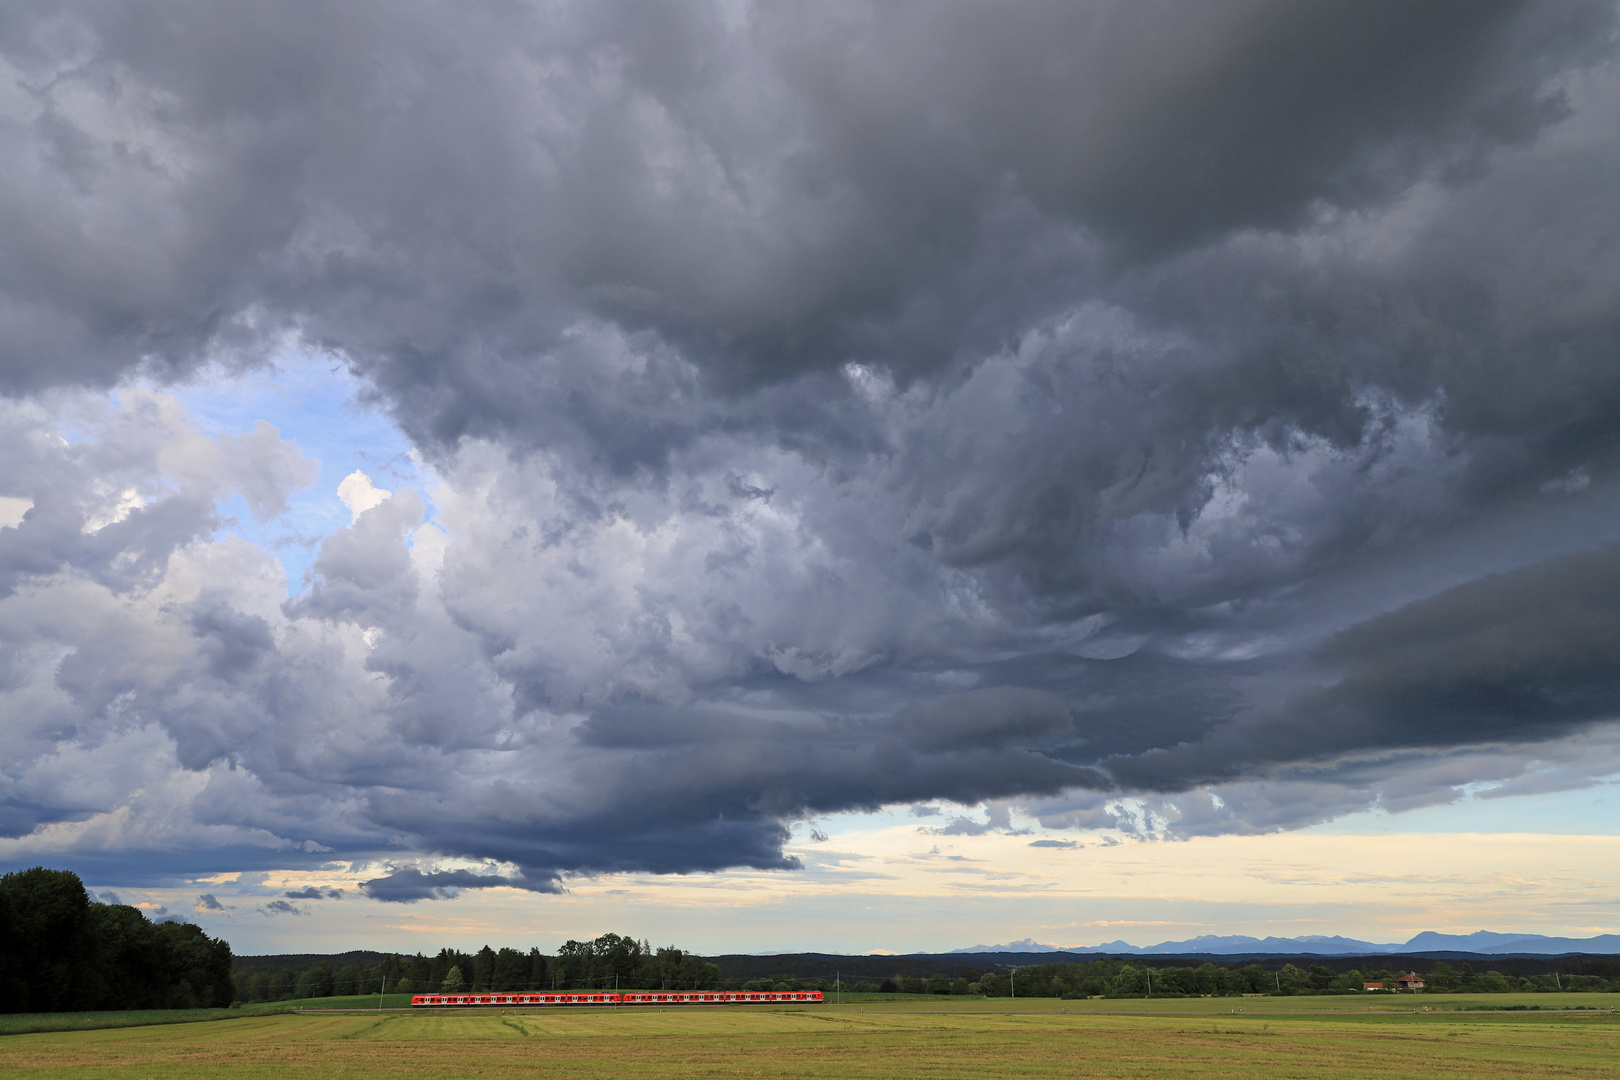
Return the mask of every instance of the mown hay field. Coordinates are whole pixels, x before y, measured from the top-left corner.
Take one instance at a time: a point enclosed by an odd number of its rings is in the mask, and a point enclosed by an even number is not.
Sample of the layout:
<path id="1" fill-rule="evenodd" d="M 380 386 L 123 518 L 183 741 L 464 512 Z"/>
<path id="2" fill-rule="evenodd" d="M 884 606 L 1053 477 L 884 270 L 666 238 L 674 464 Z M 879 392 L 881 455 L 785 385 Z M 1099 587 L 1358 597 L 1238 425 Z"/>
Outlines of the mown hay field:
<path id="1" fill-rule="evenodd" d="M 192 1010 L 129 1010 L 113 1012 L 85 1012 L 0 1014 L 0 1036 L 34 1032 L 74 1031 L 239 1019 L 244 1015 L 239 1010 L 221 1009 L 196 1009 Z M 0 1051 L 0 1063 L 4 1063 L 4 1054 Z"/>
<path id="2" fill-rule="evenodd" d="M 1481 1077 L 1620 1077 L 1620 1014 L 1605 1011 L 1506 1013 L 1437 1012 L 1123 1015 L 1063 1009 L 1057 1002 L 1028 1003 L 1027 1010 L 996 1001 L 995 1007 L 963 1012 L 900 1003 L 811 1007 L 625 1009 L 440 1013 L 314 1013 L 244 1017 L 237 1021 L 8 1036 L 0 1040 L 0 1076 L 42 1080 L 100 1078 L 352 1078 L 665 1077 L 979 1080 L 1048 1077 L 1124 1078 L 1265 1076 L 1267 1080 L 1405 1074 L 1440 1080 Z"/>

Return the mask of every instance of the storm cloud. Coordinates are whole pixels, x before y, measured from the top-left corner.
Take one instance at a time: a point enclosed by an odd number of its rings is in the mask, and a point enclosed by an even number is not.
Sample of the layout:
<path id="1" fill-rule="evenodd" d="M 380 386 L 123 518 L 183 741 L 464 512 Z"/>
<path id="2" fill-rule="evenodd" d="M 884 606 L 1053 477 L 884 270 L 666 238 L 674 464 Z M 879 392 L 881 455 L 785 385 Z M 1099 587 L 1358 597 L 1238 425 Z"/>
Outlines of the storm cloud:
<path id="1" fill-rule="evenodd" d="M 1578 786 L 1618 769 L 1620 538 L 1620 79 L 1612 3 L 1247 3 L 858 4 L 11 3 L 0 26 L 0 547 L 0 861 L 59 858 L 136 877 L 348 862 L 373 900 L 411 902 L 499 886 L 554 893 L 572 873 L 793 869 L 791 826 L 829 813 L 945 803 L 955 831 L 1010 828 L 1014 807 L 1049 828 L 1187 835 L 1294 828 L 1360 809 L 1444 802 L 1468 785 L 1510 792 Z M 275 553 L 232 532 L 233 515 L 274 522 L 319 474 L 318 455 L 266 422 L 219 432 L 188 416 L 172 390 L 274 369 L 290 353 L 330 357 L 406 435 L 432 482 L 418 490 L 357 472 L 336 487 L 348 509 L 290 595 Z M 271 914 L 333 895 L 311 886 L 264 904 Z"/>

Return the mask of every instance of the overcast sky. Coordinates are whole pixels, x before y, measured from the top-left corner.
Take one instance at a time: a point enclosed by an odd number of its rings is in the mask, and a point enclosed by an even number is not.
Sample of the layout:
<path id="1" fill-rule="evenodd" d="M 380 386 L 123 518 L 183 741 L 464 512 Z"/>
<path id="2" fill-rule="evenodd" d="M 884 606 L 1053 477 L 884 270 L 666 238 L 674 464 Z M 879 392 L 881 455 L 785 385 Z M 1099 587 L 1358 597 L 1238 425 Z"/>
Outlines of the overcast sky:
<path id="1" fill-rule="evenodd" d="M 514 925 L 560 938 L 654 923 L 671 937 L 724 949 L 727 894 L 763 902 L 746 948 L 909 946 L 945 948 L 1042 926 L 1069 942 L 1265 929 L 1268 918 L 1331 933 L 1365 901 L 1300 898 L 1287 914 L 1170 895 L 1164 879 L 1251 880 L 1257 860 L 1363 837 L 1338 872 L 1381 873 L 1374 833 L 1524 860 L 1492 871 L 1598 880 L 1612 899 L 1512 900 L 1486 877 L 1386 928 L 1613 932 L 1620 681 L 1620 86 L 1612 2 L 969 3 L 53 2 L 14 0 L 0 14 L 0 869 L 57 865 L 248 944 L 392 945 Z M 784 898 L 864 906 L 876 879 L 845 871 L 932 857 L 984 862 L 992 887 L 895 873 L 865 932 L 795 924 Z M 1124 921 L 1150 892 L 1162 909 L 1130 933 L 1072 889 L 1111 874 Z M 920 940 L 899 894 L 936 905 L 942 940 Z M 1540 848 L 1493 834 L 1587 835 Z"/>

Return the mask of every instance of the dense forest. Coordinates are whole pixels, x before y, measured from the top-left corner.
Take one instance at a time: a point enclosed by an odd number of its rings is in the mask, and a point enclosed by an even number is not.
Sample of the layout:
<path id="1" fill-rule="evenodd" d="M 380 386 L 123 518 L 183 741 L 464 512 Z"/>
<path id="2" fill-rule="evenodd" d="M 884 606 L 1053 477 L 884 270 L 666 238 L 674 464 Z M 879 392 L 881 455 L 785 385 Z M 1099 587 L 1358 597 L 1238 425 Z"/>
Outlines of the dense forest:
<path id="1" fill-rule="evenodd" d="M 198 926 L 177 922 L 152 923 L 137 907 L 92 902 L 78 876 L 70 872 L 37 867 L 0 876 L 0 1013 L 133 1009 L 223 1007 L 235 999 L 231 978 L 232 955 L 228 943 L 207 936 Z"/>

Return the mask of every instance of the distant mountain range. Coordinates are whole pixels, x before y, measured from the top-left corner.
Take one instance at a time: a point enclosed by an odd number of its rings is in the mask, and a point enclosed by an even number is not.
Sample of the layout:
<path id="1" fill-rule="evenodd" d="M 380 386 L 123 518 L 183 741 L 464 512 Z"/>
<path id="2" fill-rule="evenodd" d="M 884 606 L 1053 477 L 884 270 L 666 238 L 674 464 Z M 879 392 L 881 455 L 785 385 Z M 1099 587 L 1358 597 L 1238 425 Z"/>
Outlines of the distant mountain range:
<path id="1" fill-rule="evenodd" d="M 980 953 L 1059 952 L 1081 954 L 1264 954 L 1368 955 L 1386 953 L 1466 952 L 1480 954 L 1530 953 L 1535 954 L 1587 953 L 1620 954 L 1620 935 L 1608 934 L 1585 938 L 1575 938 L 1479 931 L 1464 936 L 1425 931 L 1402 943 L 1375 943 L 1338 936 L 1309 935 L 1296 938 L 1204 935 L 1181 941 L 1169 941 L 1141 948 L 1119 940 L 1096 946 L 1065 946 L 1036 942 L 1032 937 L 1000 945 L 980 945 L 951 951 L 950 955 Z"/>

